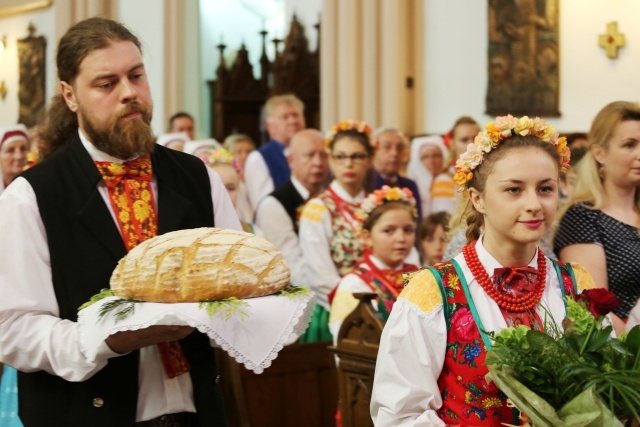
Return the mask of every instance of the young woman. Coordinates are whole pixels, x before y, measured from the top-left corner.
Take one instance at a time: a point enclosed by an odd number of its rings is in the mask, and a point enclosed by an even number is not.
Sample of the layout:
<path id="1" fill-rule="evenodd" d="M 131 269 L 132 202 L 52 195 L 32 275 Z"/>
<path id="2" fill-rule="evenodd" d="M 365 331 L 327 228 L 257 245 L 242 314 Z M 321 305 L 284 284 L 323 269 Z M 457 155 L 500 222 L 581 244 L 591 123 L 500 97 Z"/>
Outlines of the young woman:
<path id="1" fill-rule="evenodd" d="M 571 295 L 595 286 L 587 271 L 578 265 L 557 264 L 543 255 L 536 245 L 552 224 L 558 204 L 558 181 L 560 173 L 568 165 L 569 153 L 564 138 L 559 138 L 554 128 L 542 120 L 507 116 L 488 124 L 457 162 L 455 180 L 469 195 L 474 210 L 469 216 L 467 234 L 471 239 L 460 254 L 450 261 L 415 273 L 398 299 L 382 333 L 372 396 L 371 409 L 376 426 L 445 425 L 500 426 L 504 423 L 519 425 L 518 415 L 495 385 L 485 380 L 486 368 L 484 361 L 491 342 L 486 333 L 522 323 L 540 331 L 547 322 L 554 322 L 560 327 L 565 315 L 564 295 Z"/>
<path id="2" fill-rule="evenodd" d="M 421 224 L 419 236 L 423 262 L 423 266 L 429 266 L 443 261 L 443 256 L 447 247 L 448 241 L 447 237 L 449 230 L 450 213 L 442 211 L 441 212 L 433 213 L 425 218 Z"/>
<path id="3" fill-rule="evenodd" d="M 582 264 L 591 272 L 598 286 L 610 289 L 622 301 L 622 306 L 613 310 L 613 321 L 617 333 L 624 331 L 624 322 L 632 308 L 640 298 L 640 240 L 639 236 L 640 222 L 640 104 L 618 101 L 605 106 L 594 119 L 589 134 L 589 150 L 581 160 L 577 169 L 576 185 L 568 202 L 568 209 L 562 216 L 554 241 L 554 250 L 562 260 L 576 261 Z"/>
<path id="4" fill-rule="evenodd" d="M 364 220 L 361 238 L 368 249 L 357 268 L 342 278 L 331 303 L 329 327 L 335 342 L 343 321 L 357 306 L 358 300 L 353 297 L 353 293 L 362 292 L 373 292 L 378 294 L 378 298 L 374 306 L 381 314 L 384 319 L 388 318 L 392 306 L 403 287 L 402 273 L 417 271 L 418 267 L 404 262 L 415 242 L 415 222 L 417 217 L 416 202 L 410 190 L 384 186 L 367 197 L 361 206 Z"/>
<path id="5" fill-rule="evenodd" d="M 301 342 L 311 342 L 331 340 L 328 324 L 330 303 L 329 296 L 338 284 L 341 278 L 352 271 L 363 256 L 363 246 L 356 233 L 361 227 L 362 219 L 359 214 L 360 206 L 365 197 L 365 182 L 372 164 L 374 150 L 369 137 L 371 129 L 365 122 L 344 121 L 336 125 L 329 134 L 326 142 L 330 153 L 329 164 L 334 178 L 327 190 L 306 204 L 301 215 L 299 230 L 300 245 L 303 258 L 303 267 L 309 288 L 315 293 L 317 304 L 308 332 L 301 338 Z"/>

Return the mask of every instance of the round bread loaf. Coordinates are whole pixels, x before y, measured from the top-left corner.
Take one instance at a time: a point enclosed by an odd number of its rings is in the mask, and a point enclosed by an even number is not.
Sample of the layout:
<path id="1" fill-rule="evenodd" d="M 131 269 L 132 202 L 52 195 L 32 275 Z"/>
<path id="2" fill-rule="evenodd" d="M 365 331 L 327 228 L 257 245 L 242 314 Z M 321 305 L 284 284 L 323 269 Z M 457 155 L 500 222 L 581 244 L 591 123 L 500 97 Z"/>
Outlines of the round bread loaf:
<path id="1" fill-rule="evenodd" d="M 229 297 L 246 298 L 272 294 L 286 287 L 290 280 L 290 271 L 282 254 L 270 243 L 264 239 L 245 232 L 218 228 L 197 228 L 167 233 L 145 241 L 133 249 L 119 262 L 110 279 L 110 286 L 116 296 L 150 302 L 174 303 L 181 302 L 195 302 L 224 299 Z"/>

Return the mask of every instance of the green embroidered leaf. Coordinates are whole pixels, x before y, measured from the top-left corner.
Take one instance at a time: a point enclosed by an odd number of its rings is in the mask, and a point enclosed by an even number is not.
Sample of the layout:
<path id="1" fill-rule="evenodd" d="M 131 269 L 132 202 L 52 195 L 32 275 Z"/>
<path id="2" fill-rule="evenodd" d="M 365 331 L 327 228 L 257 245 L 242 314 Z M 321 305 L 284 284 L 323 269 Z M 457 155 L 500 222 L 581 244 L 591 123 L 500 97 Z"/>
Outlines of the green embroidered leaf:
<path id="1" fill-rule="evenodd" d="M 101 307 L 98 313 L 99 320 L 102 320 L 106 315 L 115 310 L 119 310 L 115 314 L 116 320 L 119 321 L 124 319 L 129 316 L 133 312 L 135 308 L 135 304 L 142 302 L 140 301 L 129 299 L 119 299 L 117 300 L 109 301 Z"/>
<path id="2" fill-rule="evenodd" d="M 100 293 L 95 295 L 91 297 L 89 301 L 81 305 L 77 310 L 81 310 L 88 307 L 101 300 L 108 297 L 114 296 L 113 290 L 109 289 L 103 289 Z"/>
<path id="3" fill-rule="evenodd" d="M 311 291 L 308 289 L 291 285 L 272 295 L 282 295 L 288 297 L 289 299 L 293 299 L 300 296 L 307 296 L 311 294 Z"/>
<path id="4" fill-rule="evenodd" d="M 246 302 L 235 297 L 231 297 L 226 299 L 213 301 L 204 301 L 199 303 L 199 309 L 205 309 L 211 318 L 216 314 L 220 313 L 224 316 L 225 320 L 229 320 L 233 314 L 238 314 L 243 321 L 248 315 L 248 313 L 242 309 L 250 305 Z"/>

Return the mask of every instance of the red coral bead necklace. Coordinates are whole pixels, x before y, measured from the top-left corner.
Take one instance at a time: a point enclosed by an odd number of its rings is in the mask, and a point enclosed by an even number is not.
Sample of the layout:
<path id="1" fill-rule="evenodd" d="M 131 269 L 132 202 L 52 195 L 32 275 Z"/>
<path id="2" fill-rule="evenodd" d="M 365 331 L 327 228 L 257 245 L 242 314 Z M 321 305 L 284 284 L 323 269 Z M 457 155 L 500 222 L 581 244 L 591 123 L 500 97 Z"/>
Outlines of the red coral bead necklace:
<path id="1" fill-rule="evenodd" d="M 485 291 L 498 305 L 502 309 L 511 312 L 525 312 L 533 310 L 540 300 L 546 285 L 546 258 L 540 249 L 538 249 L 538 271 L 537 280 L 534 290 L 519 297 L 512 297 L 501 293 L 497 290 L 479 259 L 475 247 L 476 241 L 474 241 L 463 248 L 463 254 L 466 262 L 472 274 Z"/>

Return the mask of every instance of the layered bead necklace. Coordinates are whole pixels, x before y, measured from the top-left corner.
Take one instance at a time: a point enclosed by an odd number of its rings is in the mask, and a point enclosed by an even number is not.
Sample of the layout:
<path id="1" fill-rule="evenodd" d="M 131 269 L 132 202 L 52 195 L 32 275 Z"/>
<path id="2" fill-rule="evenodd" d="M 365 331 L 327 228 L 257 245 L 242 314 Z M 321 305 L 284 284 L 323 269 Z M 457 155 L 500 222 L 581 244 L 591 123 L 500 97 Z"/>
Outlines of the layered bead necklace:
<path id="1" fill-rule="evenodd" d="M 527 292 L 522 296 L 514 297 L 501 293 L 494 284 L 479 259 L 475 247 L 476 241 L 474 241 L 463 248 L 463 252 L 464 258 L 471 272 L 479 284 L 485 291 L 498 305 L 503 311 L 519 313 L 529 312 L 533 312 L 534 308 L 539 302 L 546 286 L 546 259 L 542 251 L 538 249 L 538 268 L 537 279 L 533 291 Z"/>

